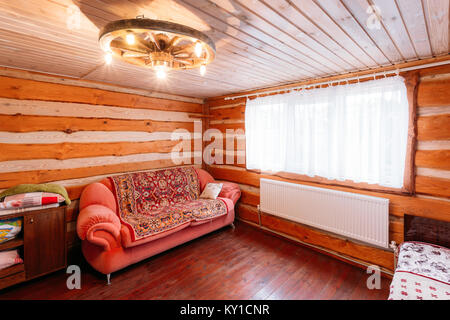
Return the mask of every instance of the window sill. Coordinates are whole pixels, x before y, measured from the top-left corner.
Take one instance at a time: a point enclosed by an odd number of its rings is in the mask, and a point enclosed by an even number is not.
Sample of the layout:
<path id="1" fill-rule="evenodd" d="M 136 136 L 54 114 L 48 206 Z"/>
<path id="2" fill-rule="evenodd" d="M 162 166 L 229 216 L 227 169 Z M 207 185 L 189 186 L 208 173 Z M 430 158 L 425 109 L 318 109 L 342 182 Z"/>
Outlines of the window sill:
<path id="1" fill-rule="evenodd" d="M 294 173 L 284 172 L 271 172 L 258 170 L 246 169 L 251 172 L 255 172 L 268 177 L 277 177 L 290 180 L 309 182 L 333 186 L 347 187 L 360 190 L 364 190 L 368 191 L 379 192 L 402 195 L 412 195 L 412 192 L 404 188 L 394 188 L 382 186 L 376 184 L 362 183 L 357 183 L 353 181 L 349 180 L 342 181 L 336 180 L 331 180 L 321 177 L 316 176 L 314 177 Z"/>

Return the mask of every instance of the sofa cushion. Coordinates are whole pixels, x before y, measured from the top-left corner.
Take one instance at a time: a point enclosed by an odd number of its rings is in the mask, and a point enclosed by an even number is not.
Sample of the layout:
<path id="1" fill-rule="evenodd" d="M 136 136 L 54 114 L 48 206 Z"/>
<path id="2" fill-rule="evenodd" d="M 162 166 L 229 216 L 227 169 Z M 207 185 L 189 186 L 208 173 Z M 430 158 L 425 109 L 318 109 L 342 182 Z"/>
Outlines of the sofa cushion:
<path id="1" fill-rule="evenodd" d="M 215 219 L 224 216 L 230 212 L 230 204 L 231 200 L 227 199 L 221 199 L 211 200 L 199 199 L 184 203 L 163 207 L 156 211 L 150 212 L 145 216 L 136 217 L 141 220 L 138 225 L 142 230 L 134 228 L 134 231 L 145 233 L 146 236 L 136 241 L 133 241 L 133 235 L 131 230 L 123 225 L 121 231 L 122 245 L 125 247 L 131 247 L 159 239 L 179 231 L 192 225 L 198 225 Z M 231 203 L 231 210 L 233 208 Z"/>
<path id="2" fill-rule="evenodd" d="M 200 185 L 200 191 L 202 192 L 207 184 L 210 183 L 214 183 L 215 181 L 213 177 L 206 171 L 202 169 L 196 168 L 195 169 L 195 170 L 197 173 L 199 179 Z"/>
<path id="3" fill-rule="evenodd" d="M 200 196 L 201 199 L 216 199 L 221 191 L 223 184 L 221 183 L 208 183 Z"/>
<path id="4" fill-rule="evenodd" d="M 223 201 L 226 205 L 227 209 L 227 215 L 229 215 L 231 211 L 234 215 L 234 204 L 232 200 L 227 198 L 218 197 L 217 199 L 219 199 Z M 190 227 L 198 226 L 199 225 L 212 222 L 212 221 L 223 217 L 224 216 L 219 216 L 221 217 L 211 218 L 213 219 L 208 219 L 193 221 L 190 223 Z"/>
<path id="5" fill-rule="evenodd" d="M 219 181 L 223 184 L 222 189 L 218 196 L 218 197 L 231 199 L 235 205 L 241 195 L 241 191 L 239 185 L 235 183 L 224 181 Z"/>
<path id="6" fill-rule="evenodd" d="M 160 233 L 135 241 L 133 241 L 131 232 L 129 228 L 122 224 L 121 233 L 121 243 L 124 248 L 129 248 L 138 246 L 149 242 L 154 241 L 180 231 L 190 226 L 192 222 L 188 221 L 187 222 L 167 231 Z"/>

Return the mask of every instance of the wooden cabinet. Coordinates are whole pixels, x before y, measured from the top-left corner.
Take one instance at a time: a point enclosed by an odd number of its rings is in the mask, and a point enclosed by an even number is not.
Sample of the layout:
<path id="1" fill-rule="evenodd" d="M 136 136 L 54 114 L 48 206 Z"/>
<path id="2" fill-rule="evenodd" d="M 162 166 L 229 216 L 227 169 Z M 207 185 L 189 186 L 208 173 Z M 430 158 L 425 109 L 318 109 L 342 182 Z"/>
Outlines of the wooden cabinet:
<path id="1" fill-rule="evenodd" d="M 33 213 L 25 216 L 23 226 L 24 253 L 23 257 L 25 266 L 26 276 L 27 280 L 65 267 L 66 263 L 65 236 L 65 212 L 59 208 L 53 208 L 43 212 Z"/>
<path id="2" fill-rule="evenodd" d="M 17 265 L 0 271 L 0 289 L 16 283 L 31 279 L 66 267 L 66 227 L 65 218 L 66 206 L 32 211 L 17 214 L 0 216 L 0 220 L 22 217 L 23 221 L 23 230 L 18 238 L 7 242 L 0 245 L 0 250 L 10 250 L 15 248 L 19 249 L 21 256 L 24 261 L 24 265 Z"/>

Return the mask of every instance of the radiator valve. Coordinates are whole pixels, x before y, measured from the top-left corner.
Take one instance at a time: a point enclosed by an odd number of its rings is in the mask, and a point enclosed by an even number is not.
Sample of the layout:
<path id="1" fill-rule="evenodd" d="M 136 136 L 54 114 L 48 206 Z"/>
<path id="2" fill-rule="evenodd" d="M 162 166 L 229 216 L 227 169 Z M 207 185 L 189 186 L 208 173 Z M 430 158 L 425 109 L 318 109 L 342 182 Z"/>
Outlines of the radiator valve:
<path id="1" fill-rule="evenodd" d="M 397 253 L 398 249 L 398 247 L 395 241 L 391 241 L 391 244 L 390 242 L 389 247 L 395 252 L 393 253 Z"/>
<path id="2" fill-rule="evenodd" d="M 398 251 L 398 246 L 396 242 L 395 241 L 391 241 L 391 244 L 390 242 L 389 247 L 393 250 L 394 254 L 394 267 L 395 269 L 397 265 Z"/>

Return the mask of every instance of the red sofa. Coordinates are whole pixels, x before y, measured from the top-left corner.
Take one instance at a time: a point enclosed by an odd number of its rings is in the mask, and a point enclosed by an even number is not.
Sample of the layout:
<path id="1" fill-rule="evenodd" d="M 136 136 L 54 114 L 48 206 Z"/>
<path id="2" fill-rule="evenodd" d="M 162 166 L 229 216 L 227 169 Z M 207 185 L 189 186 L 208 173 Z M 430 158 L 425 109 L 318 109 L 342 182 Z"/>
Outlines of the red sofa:
<path id="1" fill-rule="evenodd" d="M 189 223 L 137 241 L 132 241 L 129 228 L 124 225 L 119 217 L 116 198 L 112 184 L 110 179 L 105 179 L 99 182 L 88 185 L 82 192 L 80 200 L 80 211 L 77 221 L 77 232 L 82 242 L 82 251 L 84 256 L 93 268 L 106 275 L 109 283 L 111 273 L 147 258 L 191 240 L 228 225 L 233 225 L 235 216 L 234 207 L 241 194 L 239 185 L 225 181 L 218 198 L 225 202 L 227 209 L 227 214 L 206 221 Z M 214 182 L 214 178 L 202 169 L 195 169 L 201 193 L 208 182 Z"/>

